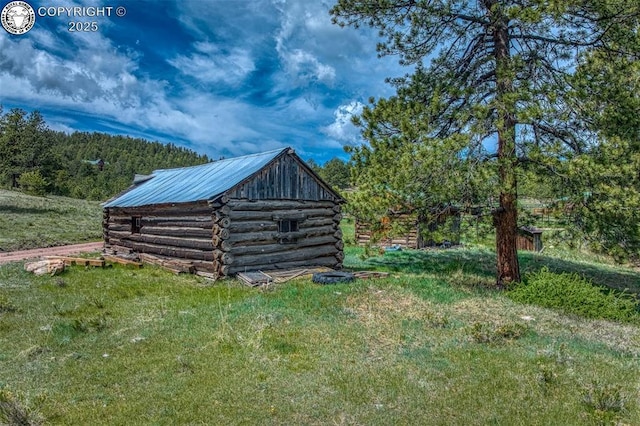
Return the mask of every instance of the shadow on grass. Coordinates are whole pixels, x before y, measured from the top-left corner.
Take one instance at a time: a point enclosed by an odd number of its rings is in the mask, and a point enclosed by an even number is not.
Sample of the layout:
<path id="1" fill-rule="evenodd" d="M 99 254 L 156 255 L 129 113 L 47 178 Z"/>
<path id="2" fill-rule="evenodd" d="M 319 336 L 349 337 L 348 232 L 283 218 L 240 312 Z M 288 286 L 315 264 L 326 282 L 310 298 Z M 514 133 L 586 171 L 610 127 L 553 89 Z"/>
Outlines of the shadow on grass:
<path id="1" fill-rule="evenodd" d="M 449 250 L 407 250 L 395 252 L 388 252 L 383 255 L 366 259 L 359 263 L 355 269 L 375 269 L 413 274 L 426 273 L 442 275 L 445 279 L 453 273 L 461 273 L 479 276 L 489 281 L 495 279 L 496 271 L 496 257 L 494 252 L 488 250 L 470 249 L 451 249 Z M 597 285 L 602 285 L 618 290 L 627 290 L 633 293 L 640 293 L 640 272 L 635 272 L 629 269 L 561 259 L 529 252 L 520 252 L 519 257 L 521 272 L 525 280 L 527 273 L 535 272 L 546 266 L 553 272 L 577 273 Z"/>
<path id="2" fill-rule="evenodd" d="M 59 213 L 59 210 L 48 208 L 23 207 L 14 206 L 0 206 L 0 213 L 11 214 L 40 214 Z"/>

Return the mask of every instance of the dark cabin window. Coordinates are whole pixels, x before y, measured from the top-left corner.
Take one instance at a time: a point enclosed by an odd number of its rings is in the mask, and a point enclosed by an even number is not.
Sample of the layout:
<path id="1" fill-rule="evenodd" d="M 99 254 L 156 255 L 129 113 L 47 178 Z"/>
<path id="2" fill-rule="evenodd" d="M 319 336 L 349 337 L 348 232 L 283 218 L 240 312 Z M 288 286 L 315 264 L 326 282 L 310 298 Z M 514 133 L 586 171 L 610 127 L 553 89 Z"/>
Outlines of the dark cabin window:
<path id="1" fill-rule="evenodd" d="M 297 232 L 299 228 L 298 227 L 298 221 L 296 220 L 280 220 L 279 223 L 279 233 Z"/>
<path id="2" fill-rule="evenodd" d="M 131 233 L 134 234 L 139 234 L 141 230 L 142 225 L 141 224 L 141 217 L 132 217 L 131 224 Z"/>
<path id="3" fill-rule="evenodd" d="M 297 220 L 278 220 L 278 230 L 281 235 L 278 243 L 285 244 L 289 244 L 297 242 L 297 237 L 293 235 L 285 235 L 291 233 L 298 232 L 299 229 Z"/>

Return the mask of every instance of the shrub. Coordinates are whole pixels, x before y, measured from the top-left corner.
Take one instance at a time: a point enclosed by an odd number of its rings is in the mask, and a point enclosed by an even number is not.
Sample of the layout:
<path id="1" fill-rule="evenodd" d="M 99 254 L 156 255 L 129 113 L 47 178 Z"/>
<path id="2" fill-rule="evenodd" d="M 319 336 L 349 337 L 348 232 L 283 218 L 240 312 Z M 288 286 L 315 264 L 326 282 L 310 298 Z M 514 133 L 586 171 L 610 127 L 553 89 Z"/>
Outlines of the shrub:
<path id="1" fill-rule="evenodd" d="M 590 281 L 577 274 L 561 273 L 553 273 L 546 267 L 538 271 L 527 275 L 523 283 L 518 284 L 508 292 L 508 296 L 513 300 L 521 303 L 532 304 L 555 309 L 593 319 L 605 319 L 626 322 L 637 322 L 640 318 L 639 303 L 633 296 L 597 286 Z"/>
<path id="2" fill-rule="evenodd" d="M 41 196 L 46 195 L 46 189 L 48 184 L 45 178 L 41 175 L 40 171 L 36 170 L 36 171 L 25 172 L 20 175 L 18 183 L 24 192 L 30 195 Z"/>

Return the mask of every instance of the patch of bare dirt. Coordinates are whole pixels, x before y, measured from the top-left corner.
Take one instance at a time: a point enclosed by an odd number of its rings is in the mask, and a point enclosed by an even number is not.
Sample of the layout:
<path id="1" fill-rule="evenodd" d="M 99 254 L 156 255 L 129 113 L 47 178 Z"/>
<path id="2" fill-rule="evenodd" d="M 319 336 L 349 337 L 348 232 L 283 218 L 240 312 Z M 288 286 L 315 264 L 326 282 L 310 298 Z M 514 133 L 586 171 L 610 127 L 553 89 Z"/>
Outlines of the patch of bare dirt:
<path id="1" fill-rule="evenodd" d="M 25 250 L 10 252 L 0 252 L 0 264 L 30 259 L 34 259 L 49 256 L 65 256 L 75 254 L 90 252 L 101 251 L 103 247 L 103 241 L 95 242 L 71 245 Z"/>

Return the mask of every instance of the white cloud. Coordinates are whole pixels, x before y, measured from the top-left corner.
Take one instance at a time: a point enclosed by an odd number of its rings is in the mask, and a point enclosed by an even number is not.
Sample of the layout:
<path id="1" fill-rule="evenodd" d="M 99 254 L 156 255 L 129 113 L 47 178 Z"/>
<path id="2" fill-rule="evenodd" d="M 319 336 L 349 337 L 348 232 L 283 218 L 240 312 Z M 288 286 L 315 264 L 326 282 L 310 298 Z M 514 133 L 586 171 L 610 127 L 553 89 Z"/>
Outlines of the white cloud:
<path id="1" fill-rule="evenodd" d="M 286 51 L 282 50 L 279 52 L 284 63 L 288 74 L 297 81 L 306 84 L 317 82 L 321 82 L 328 86 L 332 85 L 335 79 L 336 75 L 335 69 L 328 65 L 321 63 L 312 53 L 298 49 L 294 49 L 291 51 Z"/>
<path id="2" fill-rule="evenodd" d="M 236 86 L 241 83 L 245 77 L 256 69 L 251 53 L 248 49 L 234 48 L 228 52 L 224 52 L 214 44 L 206 42 L 198 42 L 194 44 L 195 52 L 188 56 L 180 55 L 168 60 L 170 64 L 185 74 L 195 78 L 204 83 L 223 83 Z"/>
<path id="3" fill-rule="evenodd" d="M 334 123 L 322 128 L 323 133 L 332 138 L 338 141 L 349 144 L 358 142 L 361 138 L 360 135 L 360 131 L 351 121 L 352 117 L 361 114 L 364 106 L 363 104 L 357 101 L 353 101 L 348 104 L 340 105 L 334 112 Z"/>

